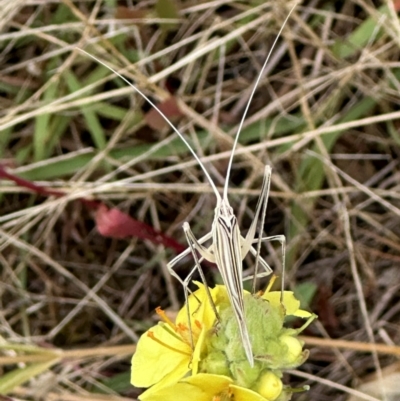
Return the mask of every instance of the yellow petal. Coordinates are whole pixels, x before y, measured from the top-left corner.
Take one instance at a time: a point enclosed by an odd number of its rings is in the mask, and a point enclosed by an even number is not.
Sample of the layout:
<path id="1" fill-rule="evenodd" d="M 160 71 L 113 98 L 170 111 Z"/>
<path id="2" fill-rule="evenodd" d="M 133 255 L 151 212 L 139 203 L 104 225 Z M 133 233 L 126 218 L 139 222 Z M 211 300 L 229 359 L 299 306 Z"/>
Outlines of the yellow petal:
<path id="1" fill-rule="evenodd" d="M 299 309 L 294 313 L 293 314 L 293 315 L 301 318 L 308 318 L 312 316 L 313 314 L 307 311 L 300 309 Z"/>
<path id="2" fill-rule="evenodd" d="M 270 401 L 254 391 L 241 387 L 233 385 L 233 380 L 227 376 L 208 374 L 198 374 L 181 380 L 173 385 L 159 389 L 156 393 L 147 391 L 138 398 L 142 401 L 210 401 L 219 396 L 221 399 L 225 395 L 235 401 Z"/>
<path id="3" fill-rule="evenodd" d="M 136 351 L 132 358 L 131 383 L 137 387 L 149 387 L 165 378 L 167 384 L 171 382 L 175 382 L 183 377 L 189 370 L 191 351 L 190 346 L 177 338 L 160 325 L 148 330 L 153 332 L 155 338 L 163 343 L 161 344 L 148 336 L 148 332 L 144 333 L 138 342 Z M 170 349 L 162 344 L 166 344 L 174 349 Z"/>
<path id="4" fill-rule="evenodd" d="M 194 324 L 196 320 L 202 323 L 201 324 L 207 328 L 211 328 L 215 321 L 216 317 L 212 306 L 208 298 L 206 290 L 204 285 L 198 281 L 194 283 L 200 288 L 188 297 L 188 302 L 190 314 L 191 327 L 195 329 Z M 188 319 L 188 314 L 186 304 L 179 312 L 177 316 L 176 322 L 177 324 L 181 323 L 189 326 Z M 213 289 L 209 289 L 213 302 L 216 303 L 216 293 L 219 291 L 214 288 Z"/>
<path id="5" fill-rule="evenodd" d="M 211 401 L 213 397 L 227 391 L 232 381 L 229 377 L 207 374 L 198 374 L 181 380 L 179 382 L 167 387 L 161 388 L 157 391 L 151 391 L 151 389 L 142 394 L 139 398 L 142 401 L 186 401 L 190 400 L 197 401 Z"/>
<path id="6" fill-rule="evenodd" d="M 157 391 L 151 391 L 151 389 L 145 392 L 139 396 L 139 400 L 144 401 L 186 401 L 190 400 L 203 401 L 210 401 L 206 394 L 201 390 L 192 385 L 185 383 L 176 383 L 170 386 L 161 388 Z"/>
<path id="7" fill-rule="evenodd" d="M 209 394 L 213 396 L 218 394 L 228 389 L 228 386 L 234 382 L 230 377 L 220 375 L 201 373 L 196 375 L 186 378 L 180 381 L 183 382 L 188 383 L 197 387 L 201 389 Z"/>
<path id="8" fill-rule="evenodd" d="M 291 315 L 303 318 L 309 318 L 312 314 L 304 310 L 299 309 L 300 307 L 300 301 L 296 299 L 292 291 L 283 291 L 283 304 L 285 308 L 285 315 L 287 316 Z M 266 299 L 274 306 L 278 307 L 281 303 L 281 291 L 273 291 L 271 292 L 267 292 L 263 294 L 262 298 Z"/>
<path id="9" fill-rule="evenodd" d="M 259 394 L 251 390 L 246 388 L 233 385 L 232 386 L 231 384 L 230 389 L 233 395 L 233 400 L 236 401 L 270 401 Z"/>
<path id="10" fill-rule="evenodd" d="M 196 375 L 198 373 L 198 369 L 199 363 L 201 360 L 201 355 L 203 350 L 203 346 L 205 337 L 208 330 L 204 326 L 201 332 L 199 337 L 198 337 L 194 352 L 193 353 L 191 367 L 192 365 L 192 375 Z"/>

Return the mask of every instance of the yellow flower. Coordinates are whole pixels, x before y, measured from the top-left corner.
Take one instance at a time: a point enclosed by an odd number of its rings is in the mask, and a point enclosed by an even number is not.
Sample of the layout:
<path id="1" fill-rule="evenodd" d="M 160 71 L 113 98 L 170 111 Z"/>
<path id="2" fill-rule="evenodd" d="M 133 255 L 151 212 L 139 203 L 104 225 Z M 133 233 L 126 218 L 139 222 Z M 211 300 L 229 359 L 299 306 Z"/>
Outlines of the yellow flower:
<path id="1" fill-rule="evenodd" d="M 287 399 L 291 388 L 284 388 L 281 379 L 283 370 L 299 366 L 307 359 L 308 351 L 303 351 L 303 343 L 296 337 L 316 316 L 300 308 L 300 303 L 291 292 L 265 292 L 262 296 L 244 293 L 244 301 L 246 322 L 250 336 L 254 358 L 254 366 L 250 366 L 244 351 L 236 318 L 231 306 L 225 286 L 218 286 L 209 290 L 214 309 L 207 295 L 206 287 L 200 283 L 196 283 L 200 289 L 189 297 L 187 305 L 178 314 L 175 323 L 171 322 L 159 308 L 158 313 L 163 321 L 145 333 L 139 341 L 136 352 L 132 359 L 132 384 L 138 387 L 151 387 L 139 397 L 141 401 L 177 401 L 190 399 L 196 401 L 271 401 Z M 290 315 L 308 319 L 301 328 L 296 330 L 284 327 L 285 317 Z M 215 314 L 214 307 L 218 313 L 218 321 Z"/>
<path id="2" fill-rule="evenodd" d="M 151 387 L 152 391 L 176 382 L 190 372 L 193 374 L 197 373 L 202 345 L 205 333 L 210 330 L 215 321 L 215 315 L 206 294 L 205 287 L 198 282 L 199 290 L 189 297 L 190 326 L 186 307 L 182 308 L 178 314 L 175 323 L 171 322 L 160 308 L 157 312 L 163 321 L 142 335 L 137 345 L 136 351 L 132 359 L 131 382 L 136 387 Z M 219 288 L 210 290 L 213 301 L 217 302 Z"/>

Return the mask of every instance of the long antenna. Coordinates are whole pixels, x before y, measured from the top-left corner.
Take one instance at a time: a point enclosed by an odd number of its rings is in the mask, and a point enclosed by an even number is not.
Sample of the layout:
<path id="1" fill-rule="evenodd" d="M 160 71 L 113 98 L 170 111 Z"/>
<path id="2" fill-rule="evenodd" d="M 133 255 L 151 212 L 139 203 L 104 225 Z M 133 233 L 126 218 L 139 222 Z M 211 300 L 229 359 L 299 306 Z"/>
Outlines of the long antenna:
<path id="1" fill-rule="evenodd" d="M 114 69 L 99 59 L 82 49 L 76 48 L 77 49 L 108 69 L 125 82 L 131 87 L 147 101 L 163 118 L 173 130 L 180 138 L 187 147 L 194 157 L 200 166 L 208 180 L 217 198 L 218 204 L 221 200 L 221 197 L 211 177 L 206 169 L 204 165 L 189 143 L 185 138 L 163 112 L 139 89 L 126 78 L 119 73 Z"/>
<path id="2" fill-rule="evenodd" d="M 258 76 L 253 88 L 246 106 L 237 131 L 229 160 L 227 172 L 224 186 L 223 195 L 223 199 L 227 199 L 228 195 L 228 187 L 233 160 L 234 154 L 237 147 L 238 142 L 241 131 L 249 109 L 250 105 L 255 94 L 255 92 L 262 77 L 264 71 L 269 61 L 273 51 L 291 15 L 298 3 L 297 1 L 291 9 L 288 14 L 284 21 L 276 37 L 264 63 Z"/>

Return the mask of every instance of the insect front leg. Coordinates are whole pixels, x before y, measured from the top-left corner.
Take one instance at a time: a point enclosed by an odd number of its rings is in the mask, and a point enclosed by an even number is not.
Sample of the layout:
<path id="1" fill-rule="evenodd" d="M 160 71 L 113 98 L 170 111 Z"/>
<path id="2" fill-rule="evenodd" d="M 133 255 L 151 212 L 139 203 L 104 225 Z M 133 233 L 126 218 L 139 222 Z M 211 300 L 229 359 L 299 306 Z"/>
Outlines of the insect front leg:
<path id="1" fill-rule="evenodd" d="M 184 289 L 185 297 L 185 301 L 187 301 L 187 292 L 193 293 L 188 287 L 188 285 L 192 277 L 196 270 L 198 270 L 198 266 L 195 265 L 183 281 L 180 276 L 175 272 L 174 268 L 176 264 L 177 264 L 191 253 L 193 254 L 193 249 L 189 246 L 186 250 L 182 252 L 173 259 L 167 264 L 167 268 L 170 274 L 180 282 Z M 199 242 L 207 241 L 211 235 L 206 235 L 199 240 Z M 201 262 L 203 258 L 199 261 Z"/>
<path id="2" fill-rule="evenodd" d="M 183 226 L 184 232 L 189 245 L 187 249 L 178 255 L 171 261 L 167 264 L 168 272 L 182 284 L 184 290 L 185 302 L 187 309 L 187 317 L 190 328 L 191 326 L 191 314 L 189 308 L 188 298 L 189 294 L 193 294 L 189 288 L 189 284 L 194 273 L 198 271 L 205 288 L 206 293 L 209 301 L 218 320 L 219 317 L 212 299 L 211 294 L 206 281 L 204 273 L 201 266 L 201 262 L 205 259 L 212 263 L 216 262 L 211 252 L 201 244 L 212 238 L 212 233 L 210 232 L 198 240 L 194 235 L 190 228 L 189 224 L 186 221 Z M 174 269 L 174 266 L 184 258 L 191 253 L 195 262 L 195 266 L 191 270 L 184 280 L 181 279 Z M 194 349 L 193 339 L 191 335 L 192 348 Z M 199 259 L 197 252 L 202 256 Z M 200 305 L 200 300 L 198 300 L 198 301 Z"/>
<path id="3" fill-rule="evenodd" d="M 168 264 L 172 269 L 174 266 L 191 253 L 192 253 L 192 250 L 190 246 L 186 249 L 187 250 L 182 251 L 179 255 L 175 256 Z M 210 231 L 209 233 L 205 235 L 197 241 L 201 244 L 212 238 L 212 234 Z M 177 278 L 175 272 L 170 270 L 170 274 Z M 182 279 L 178 278 L 179 282 L 180 281 Z"/>
<path id="4" fill-rule="evenodd" d="M 212 231 L 200 239 L 202 240 L 197 240 L 197 239 L 191 230 L 189 223 L 185 222 L 183 226 L 183 229 L 186 237 L 194 259 L 196 264 L 194 270 L 198 271 L 205 287 L 206 294 L 215 315 L 218 320 L 219 316 L 206 281 L 204 273 L 201 267 L 200 262 L 204 259 L 211 263 L 215 263 L 215 257 L 213 253 L 210 248 L 206 248 L 202 243 L 206 240 L 204 238 L 210 239 L 212 236 Z M 201 255 L 201 259 L 199 261 L 196 251 Z"/>

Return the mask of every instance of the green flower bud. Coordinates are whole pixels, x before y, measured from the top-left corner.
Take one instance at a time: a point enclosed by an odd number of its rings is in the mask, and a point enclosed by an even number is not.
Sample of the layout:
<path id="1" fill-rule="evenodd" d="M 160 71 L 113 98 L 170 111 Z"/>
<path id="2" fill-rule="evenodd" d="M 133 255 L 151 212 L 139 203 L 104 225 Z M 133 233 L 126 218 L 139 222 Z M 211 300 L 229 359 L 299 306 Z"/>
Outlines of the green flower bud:
<path id="1" fill-rule="evenodd" d="M 226 357 L 224 353 L 220 351 L 215 351 L 208 353 L 206 357 L 201 361 L 201 371 L 207 373 L 221 375 L 230 377 L 231 373 Z"/>
<path id="2" fill-rule="evenodd" d="M 250 366 L 245 354 L 236 317 L 229 302 L 220 302 L 218 306 L 219 319 L 207 334 L 204 339 L 203 349 L 199 363 L 199 372 L 230 377 L 235 385 L 256 391 L 269 401 L 284 401 L 291 393 L 283 390 L 281 378 L 283 369 L 296 367 L 303 363 L 308 356 L 308 352 L 302 349 L 303 343 L 297 338 L 298 330 L 283 328 L 286 312 L 286 308 L 272 296 L 271 301 L 261 297 L 245 294 L 244 297 L 245 315 L 247 327 L 250 337 L 254 359 L 254 367 Z M 295 307 L 291 308 L 296 312 Z"/>
<path id="3" fill-rule="evenodd" d="M 210 350 L 217 350 L 225 352 L 226 346 L 228 342 L 227 336 L 226 336 L 224 331 L 219 328 L 215 327 L 215 328 L 209 331 L 207 337 L 207 345 Z"/>
<path id="4" fill-rule="evenodd" d="M 285 353 L 284 357 L 282 361 L 281 369 L 285 369 L 294 368 L 299 366 L 304 363 L 308 357 L 309 353 L 308 349 L 303 351 L 302 346 L 303 348 L 303 342 L 293 335 L 284 334 L 280 336 L 280 342 L 285 349 Z"/>
<path id="5" fill-rule="evenodd" d="M 287 346 L 286 361 L 286 362 L 291 363 L 295 363 L 302 353 L 302 342 L 298 339 L 292 336 L 288 335 L 282 335 L 280 338 L 280 342 L 285 345 Z"/>
<path id="6" fill-rule="evenodd" d="M 266 373 L 262 374 L 257 384 L 256 390 L 258 393 L 269 401 L 273 401 L 278 398 L 282 391 L 283 385 L 281 380 L 278 376 L 268 370 Z"/>
<path id="7" fill-rule="evenodd" d="M 258 346 L 262 349 L 265 342 L 265 338 L 273 338 L 278 336 L 283 328 L 284 316 L 284 309 L 282 305 L 276 306 L 271 305 L 268 301 L 257 296 L 252 296 L 248 293 L 244 298 L 246 319 L 249 332 L 253 337 L 253 350 L 256 355 Z"/>
<path id="8" fill-rule="evenodd" d="M 256 362 L 254 366 L 255 367 L 251 367 L 247 360 L 244 360 L 240 362 L 233 362 L 230 364 L 231 376 L 235 381 L 236 384 L 242 387 L 252 388 L 257 380 L 261 372 L 261 364 Z"/>
<path id="9" fill-rule="evenodd" d="M 163 323 L 148 330 L 138 343 L 137 351 L 132 360 L 132 383 L 144 387 L 152 387 L 141 395 L 142 399 L 172 399 L 184 389 L 191 388 L 193 397 L 223 401 L 234 400 L 247 400 L 288 401 L 292 393 L 307 390 L 287 387 L 283 387 L 281 379 L 285 369 L 296 367 L 303 363 L 309 354 L 302 350 L 303 343 L 296 337 L 317 317 L 311 313 L 300 309 L 300 303 L 291 292 L 267 292 L 261 296 L 244 294 L 244 316 L 250 339 L 255 366 L 251 367 L 245 354 L 236 316 L 231 307 L 226 287 L 218 286 L 211 290 L 211 295 L 215 308 L 210 303 L 204 285 L 198 283 L 199 290 L 188 298 L 188 308 L 193 318 L 189 319 L 188 309 L 184 308 L 179 312 L 175 323 L 168 319 L 163 311 L 158 311 Z M 296 316 L 307 320 L 298 330 L 283 327 L 286 316 Z"/>

